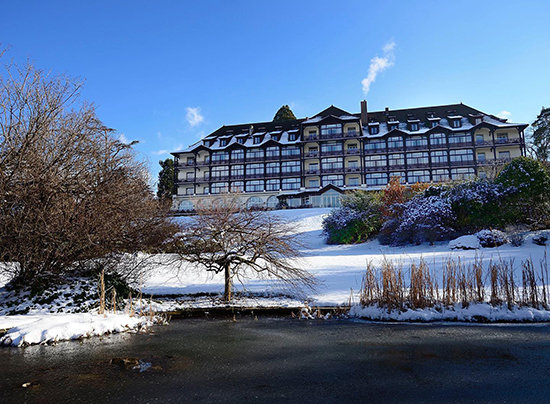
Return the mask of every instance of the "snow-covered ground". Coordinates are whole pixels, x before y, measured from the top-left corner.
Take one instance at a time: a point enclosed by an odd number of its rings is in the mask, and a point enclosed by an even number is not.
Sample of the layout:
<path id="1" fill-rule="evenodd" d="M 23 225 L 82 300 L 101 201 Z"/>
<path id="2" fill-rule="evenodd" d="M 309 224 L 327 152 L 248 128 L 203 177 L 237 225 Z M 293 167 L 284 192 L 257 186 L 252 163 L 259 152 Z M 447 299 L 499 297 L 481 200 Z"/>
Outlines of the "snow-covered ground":
<path id="1" fill-rule="evenodd" d="M 546 248 L 532 243 L 532 236 L 526 238 L 524 245 L 520 247 L 514 247 L 509 243 L 496 248 L 480 248 L 476 250 L 451 249 L 452 244 L 445 242 L 430 246 L 426 244 L 402 247 L 382 246 L 375 240 L 366 243 L 353 245 L 327 245 L 322 237 L 322 218 L 329 213 L 330 209 L 277 210 L 273 213 L 296 223 L 305 246 L 303 252 L 305 256 L 299 264 L 320 279 L 321 284 L 316 292 L 308 293 L 310 305 L 317 306 L 334 306 L 358 302 L 358 295 L 367 261 L 378 267 L 385 258 L 402 264 L 406 275 L 409 264 L 424 259 L 436 276 L 441 276 L 444 262 L 449 258 L 460 258 L 462 264 L 468 265 L 481 255 L 486 266 L 492 261 L 513 259 L 518 270 L 522 261 L 531 257 L 536 266 L 543 257 Z M 145 282 L 144 293 L 156 295 L 209 293 L 222 293 L 224 284 L 222 275 L 203 272 L 191 266 L 180 266 L 169 264 L 171 256 L 158 256 L 157 268 Z M 280 287 L 269 280 L 249 279 L 244 285 L 236 284 L 236 289 L 252 292 L 277 294 L 281 292 Z M 207 308 L 212 303 L 207 299 L 203 299 L 202 305 Z M 193 305 L 184 307 L 201 307 L 201 302 L 194 301 Z"/>
<path id="2" fill-rule="evenodd" d="M 147 317 L 131 316 L 124 314 L 117 314 L 109 313 L 105 315 L 100 315 L 96 313 L 53 313 L 43 314 L 33 315 L 24 315 L 4 316 L 0 318 L 0 328 L 9 329 L 8 333 L 0 338 L 0 345 L 24 346 L 34 344 L 54 343 L 58 341 L 79 339 L 111 333 L 135 330 L 145 327 L 150 323 Z"/>
<path id="3" fill-rule="evenodd" d="M 406 285 L 409 265 L 423 259 L 437 278 L 441 279 L 443 264 L 450 258 L 460 259 L 462 264 L 468 265 L 481 256 L 486 267 L 490 261 L 513 260 L 515 267 L 519 269 L 522 261 L 532 259 L 537 266 L 548 248 L 532 243 L 533 234 L 529 235 L 521 247 L 514 247 L 508 243 L 496 248 L 481 248 L 473 237 L 466 237 L 454 243 L 400 247 L 382 246 L 376 240 L 356 245 L 326 245 L 322 236 L 322 221 L 331 209 L 302 209 L 277 211 L 272 213 L 295 223 L 304 245 L 304 256 L 298 264 L 318 278 L 320 285 L 316 291 L 300 295 L 291 293 L 272 280 L 259 278 L 253 274 L 240 282 L 235 281 L 235 289 L 241 293 L 231 305 L 235 307 L 283 307 L 356 305 L 359 300 L 358 294 L 367 262 L 379 267 L 385 258 L 403 265 Z M 0 311 L 0 330 L 10 329 L 0 342 L 18 346 L 28 344 L 80 338 L 112 332 L 137 329 L 145 325 L 146 319 L 125 314 L 110 314 L 106 317 L 91 313 L 76 313 L 67 296 L 76 292 L 87 292 L 81 295 L 82 303 L 95 304 L 89 301 L 89 295 L 96 291 L 95 285 L 74 283 L 74 288 L 64 286 L 57 292 L 52 292 L 58 296 L 51 302 L 52 291 L 48 296 L 29 297 L 28 301 L 16 301 Z M 178 263 L 175 256 L 165 254 L 148 257 L 147 262 L 151 270 L 148 278 L 144 279 L 143 294 L 147 299 L 143 310 L 166 311 L 191 308 L 206 308 L 228 306 L 220 298 L 224 285 L 223 275 L 203 271 L 192 265 Z M 550 321 L 550 312 L 528 308 L 516 308 L 510 312 L 505 306 L 496 308 L 487 304 L 473 304 L 468 307 L 438 308 L 389 312 L 383 308 L 354 306 L 350 315 L 379 320 L 421 321 L 440 320 L 472 321 L 479 317 L 492 321 Z M 10 301 L 9 291 L 0 288 L 0 300 Z M 149 302 L 150 295 L 156 296 L 179 295 Z M 452 247 L 479 247 L 471 250 L 452 249 Z M 5 316 L 9 313 L 24 312 L 28 315 Z M 5 283 L 5 279 L 0 281 L 0 287 Z"/>

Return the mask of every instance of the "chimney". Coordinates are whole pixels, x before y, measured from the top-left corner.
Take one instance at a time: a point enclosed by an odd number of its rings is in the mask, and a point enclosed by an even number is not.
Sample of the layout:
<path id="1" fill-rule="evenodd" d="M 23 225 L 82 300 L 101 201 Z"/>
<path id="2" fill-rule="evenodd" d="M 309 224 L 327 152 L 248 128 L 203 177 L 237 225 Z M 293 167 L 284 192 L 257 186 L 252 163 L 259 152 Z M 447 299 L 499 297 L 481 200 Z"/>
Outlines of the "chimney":
<path id="1" fill-rule="evenodd" d="M 361 103 L 361 119 L 362 125 L 367 125 L 368 123 L 368 117 L 367 102 L 366 100 L 362 100 Z"/>
<path id="2" fill-rule="evenodd" d="M 389 107 L 385 107 L 385 114 L 388 115 L 389 113 Z"/>
<path id="3" fill-rule="evenodd" d="M 250 125 L 249 130 L 249 135 L 252 135 L 253 131 L 254 133 L 254 129 L 253 125 Z"/>

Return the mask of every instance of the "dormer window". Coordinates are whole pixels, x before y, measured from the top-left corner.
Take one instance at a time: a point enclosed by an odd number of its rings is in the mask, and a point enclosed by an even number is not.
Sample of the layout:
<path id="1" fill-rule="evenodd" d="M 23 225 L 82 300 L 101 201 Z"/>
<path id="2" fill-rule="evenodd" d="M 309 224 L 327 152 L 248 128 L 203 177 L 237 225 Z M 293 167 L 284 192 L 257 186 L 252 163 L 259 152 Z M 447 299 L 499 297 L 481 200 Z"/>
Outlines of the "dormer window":
<path id="1" fill-rule="evenodd" d="M 271 135 L 271 139 L 275 141 L 278 141 L 279 139 L 279 135 L 275 134 L 273 135 Z"/>
<path id="2" fill-rule="evenodd" d="M 290 141 L 294 141 L 297 140 L 297 133 L 290 133 L 289 135 L 289 139 Z"/>
<path id="3" fill-rule="evenodd" d="M 459 119 L 452 119 L 451 122 L 451 127 L 454 128 L 460 128 L 461 126 L 461 120 Z"/>
<path id="4" fill-rule="evenodd" d="M 210 140 L 204 140 L 204 146 L 209 147 L 211 146 Z"/>
<path id="5" fill-rule="evenodd" d="M 243 137 L 238 138 L 236 139 L 237 143 L 242 144 L 244 144 L 245 140 L 245 138 Z"/>
<path id="6" fill-rule="evenodd" d="M 220 142 L 220 146 L 227 146 L 227 144 L 228 140 L 226 139 L 221 139 Z"/>
<path id="7" fill-rule="evenodd" d="M 377 125 L 373 125 L 369 127 L 369 131 L 371 135 L 375 135 L 379 133 L 379 126 Z"/>
<path id="8" fill-rule="evenodd" d="M 253 141 L 254 144 L 259 144 L 261 141 L 261 137 L 259 136 L 254 136 Z"/>
<path id="9" fill-rule="evenodd" d="M 430 123 L 430 127 L 432 128 L 436 127 L 439 123 L 439 121 L 435 120 L 437 121 L 431 121 Z"/>
<path id="10" fill-rule="evenodd" d="M 398 129 L 398 122 L 388 122 L 388 127 L 390 131 L 393 130 Z"/>
<path id="11" fill-rule="evenodd" d="M 418 131 L 419 128 L 418 123 L 415 122 L 410 124 L 411 131 Z"/>

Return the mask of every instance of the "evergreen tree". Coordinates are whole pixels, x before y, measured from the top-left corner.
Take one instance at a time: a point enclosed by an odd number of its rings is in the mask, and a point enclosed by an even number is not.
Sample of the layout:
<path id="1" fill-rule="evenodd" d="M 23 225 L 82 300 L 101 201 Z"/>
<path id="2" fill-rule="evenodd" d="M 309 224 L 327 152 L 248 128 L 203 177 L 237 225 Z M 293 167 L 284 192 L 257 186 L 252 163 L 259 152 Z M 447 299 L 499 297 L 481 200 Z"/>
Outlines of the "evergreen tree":
<path id="1" fill-rule="evenodd" d="M 277 112 L 273 120 L 274 122 L 278 122 L 297 119 L 288 105 L 283 105 Z"/>
<path id="2" fill-rule="evenodd" d="M 171 199 L 174 191 L 174 163 L 173 159 L 169 158 L 163 161 L 159 161 L 161 168 L 158 178 L 158 187 L 157 196 L 160 198 L 167 198 Z"/>
<path id="3" fill-rule="evenodd" d="M 550 155 L 550 108 L 543 108 L 535 121 L 532 125 L 533 129 L 533 133 L 532 135 L 535 148 L 536 157 L 540 160 L 545 161 L 549 159 Z"/>

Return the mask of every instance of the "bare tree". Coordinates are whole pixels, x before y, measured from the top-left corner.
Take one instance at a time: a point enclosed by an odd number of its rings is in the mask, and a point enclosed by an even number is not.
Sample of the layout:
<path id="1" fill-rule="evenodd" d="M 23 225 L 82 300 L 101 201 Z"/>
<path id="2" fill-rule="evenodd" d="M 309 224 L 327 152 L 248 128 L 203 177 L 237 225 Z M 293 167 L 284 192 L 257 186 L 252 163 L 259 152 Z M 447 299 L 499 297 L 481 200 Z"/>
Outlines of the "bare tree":
<path id="1" fill-rule="evenodd" d="M 131 145 L 118 140 L 113 130 L 105 126 L 98 118 L 94 106 L 79 100 L 81 84 L 70 78 L 50 75 L 29 65 L 22 68 L 10 65 L 0 75 L 0 262 L 10 262 L 19 264 L 6 266 L 17 283 L 26 284 L 44 276 L 49 279 L 73 269 L 75 262 L 155 248 L 173 231 L 165 215 L 166 207 L 160 205 L 150 190 L 148 173 L 144 164 L 138 161 Z"/>
<path id="2" fill-rule="evenodd" d="M 224 300 L 231 301 L 234 278 L 241 281 L 253 274 L 276 280 L 289 289 L 300 291 L 304 288 L 314 289 L 317 282 L 311 274 L 297 265 L 301 244 L 298 235 L 293 227 L 279 217 L 264 211 L 246 209 L 236 198 L 225 197 L 219 203 L 207 204 L 197 204 L 196 214 L 183 230 L 176 244 L 181 259 L 195 264 L 207 271 L 224 274 L 225 283 Z"/>

